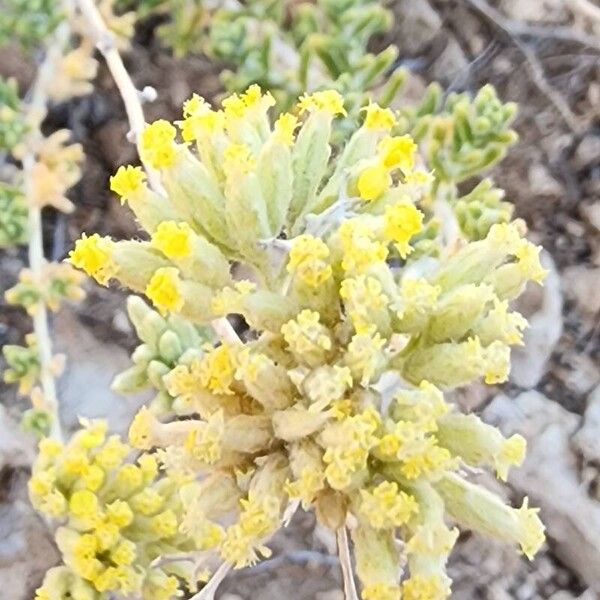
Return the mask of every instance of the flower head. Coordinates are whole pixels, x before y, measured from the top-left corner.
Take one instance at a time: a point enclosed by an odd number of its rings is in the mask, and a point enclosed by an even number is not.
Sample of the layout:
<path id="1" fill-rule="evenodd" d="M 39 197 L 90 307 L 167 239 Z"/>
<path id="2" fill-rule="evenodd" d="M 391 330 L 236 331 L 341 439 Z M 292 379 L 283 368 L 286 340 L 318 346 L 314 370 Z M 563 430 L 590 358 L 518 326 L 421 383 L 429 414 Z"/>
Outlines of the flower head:
<path id="1" fill-rule="evenodd" d="M 171 259 L 186 258 L 192 253 L 192 242 L 193 232 L 188 224 L 184 222 L 178 223 L 171 221 L 166 221 L 159 224 L 152 237 L 152 245 L 162 252 L 166 256 Z"/>
<path id="2" fill-rule="evenodd" d="M 75 248 L 69 254 L 69 262 L 74 266 L 83 270 L 101 284 L 106 285 L 109 279 L 116 274 L 117 268 L 112 259 L 113 242 L 108 238 L 104 238 L 95 233 L 90 236 L 83 234 L 80 240 L 76 241 Z"/>
<path id="3" fill-rule="evenodd" d="M 125 166 L 121 166 L 117 171 L 110 179 L 110 190 L 119 195 L 122 203 L 132 197 L 144 187 L 146 176 L 141 167 Z"/>
<path id="4" fill-rule="evenodd" d="M 171 267 L 166 267 L 157 270 L 149 281 L 145 292 L 148 297 L 161 312 L 176 311 L 182 307 L 184 300 L 180 291 L 180 281 L 178 269 Z"/>
<path id="5" fill-rule="evenodd" d="M 171 167 L 175 159 L 176 149 L 175 143 L 176 129 L 172 124 L 165 120 L 158 120 L 147 126 L 142 132 L 140 144 L 140 150 L 143 160 L 147 161 L 151 166 L 158 169 Z"/>

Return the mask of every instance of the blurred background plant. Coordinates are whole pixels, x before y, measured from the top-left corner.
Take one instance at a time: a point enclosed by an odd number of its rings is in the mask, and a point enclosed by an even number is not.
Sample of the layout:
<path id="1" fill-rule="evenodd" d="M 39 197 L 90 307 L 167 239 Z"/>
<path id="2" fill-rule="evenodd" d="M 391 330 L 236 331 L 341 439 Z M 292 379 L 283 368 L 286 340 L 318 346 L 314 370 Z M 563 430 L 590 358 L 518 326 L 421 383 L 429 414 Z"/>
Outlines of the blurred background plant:
<path id="1" fill-rule="evenodd" d="M 45 259 L 41 211 L 46 207 L 69 213 L 73 207 L 65 194 L 80 178 L 80 168 L 83 158 L 81 145 L 69 143 L 70 132 L 64 129 L 44 136 L 42 128 L 50 103 L 90 92 L 90 80 L 96 74 L 96 64 L 91 55 L 92 49 L 81 40 L 77 43 L 68 19 L 72 7 L 70 3 L 9 0 L 5 3 L 0 21 L 0 46 L 9 42 L 20 44 L 25 52 L 41 54 L 37 75 L 25 98 L 20 98 L 15 80 L 0 80 L 0 144 L 5 176 L 0 188 L 2 211 L 0 236 L 1 246 L 28 245 L 28 267 L 21 272 L 18 283 L 5 293 L 6 301 L 27 311 L 33 322 L 33 333 L 26 337 L 26 346 L 4 345 L 3 351 L 8 367 L 4 375 L 6 382 L 19 384 L 19 393 L 30 396 L 32 407 L 23 416 L 22 425 L 39 436 L 50 435 L 59 439 L 62 435 L 55 379 L 62 371 L 64 359 L 53 354 L 47 310 L 56 311 L 64 300 L 80 300 L 83 296 L 79 275 L 66 264 L 51 264 Z"/>

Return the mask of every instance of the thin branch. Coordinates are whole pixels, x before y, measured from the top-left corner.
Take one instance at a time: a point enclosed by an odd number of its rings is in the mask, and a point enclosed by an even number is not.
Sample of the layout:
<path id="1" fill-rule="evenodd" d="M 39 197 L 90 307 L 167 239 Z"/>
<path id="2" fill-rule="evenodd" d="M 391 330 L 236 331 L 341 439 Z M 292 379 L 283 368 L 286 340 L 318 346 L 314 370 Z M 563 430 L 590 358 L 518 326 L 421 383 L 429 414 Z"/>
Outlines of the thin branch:
<path id="1" fill-rule="evenodd" d="M 227 563 L 222 563 L 220 567 L 215 572 L 205 587 L 199 592 L 190 598 L 189 600 L 214 600 L 214 596 L 218 587 L 222 582 L 232 568 L 231 564 Z"/>
<path id="2" fill-rule="evenodd" d="M 36 162 L 36 147 L 42 137 L 40 128 L 47 111 L 48 93 L 64 50 L 68 42 L 71 32 L 68 20 L 64 19 L 58 26 L 48 46 L 45 57 L 38 70 L 26 111 L 30 132 L 24 141 L 25 153 L 22 159 L 23 185 L 25 196 L 28 200 L 28 261 L 34 280 L 41 282 L 43 278 L 45 265 L 41 208 L 33 199 L 34 173 Z M 40 301 L 33 316 L 33 330 L 36 340 L 40 365 L 40 380 L 45 408 L 52 414 L 50 436 L 61 441 L 63 437 L 59 412 L 59 406 L 53 370 L 52 343 L 48 321 L 48 314 L 45 302 Z"/>
<path id="3" fill-rule="evenodd" d="M 553 26 L 537 25 L 530 23 L 510 19 L 488 4 L 486 9 L 489 15 L 493 15 L 496 21 L 502 23 L 515 36 L 557 41 L 576 44 L 600 51 L 600 38 L 583 32 L 575 31 L 571 26 Z M 572 10 L 572 6 L 568 7 Z"/>
<path id="4" fill-rule="evenodd" d="M 91 36 L 100 52 L 104 58 L 124 103 L 132 135 L 139 152 L 141 136 L 145 126 L 145 119 L 139 93 L 125 67 L 117 47 L 114 34 L 107 27 L 96 5 L 94 0 L 76 0 L 79 10 L 91 28 Z M 148 165 L 144 163 L 144 167 L 148 175 L 150 185 L 157 192 L 164 193 L 158 173 Z"/>
<path id="5" fill-rule="evenodd" d="M 338 554 L 343 578 L 344 594 L 345 600 L 358 600 L 358 595 L 354 578 L 347 532 L 345 525 L 337 529 L 336 536 L 338 547 Z"/>
<path id="6" fill-rule="evenodd" d="M 141 158 L 140 141 L 146 123 L 139 92 L 135 86 L 124 64 L 116 45 L 114 34 L 109 30 L 93 0 L 76 0 L 78 8 L 90 27 L 92 37 L 105 60 L 124 103 L 132 135 Z M 240 339 L 226 317 L 212 321 L 211 325 L 221 340 L 232 343 L 240 343 Z M 143 163 L 148 176 L 150 186 L 161 195 L 165 195 L 158 173 L 147 164 Z"/>
<path id="7" fill-rule="evenodd" d="M 463 0 L 476 11 L 487 19 L 506 36 L 511 40 L 524 57 L 534 83 L 541 93 L 545 95 L 573 133 L 579 134 L 582 130 L 582 124 L 580 120 L 571 110 L 567 102 L 547 80 L 541 63 L 532 49 L 518 37 L 513 28 L 513 23 L 504 17 L 500 12 L 493 8 L 484 0 Z"/>

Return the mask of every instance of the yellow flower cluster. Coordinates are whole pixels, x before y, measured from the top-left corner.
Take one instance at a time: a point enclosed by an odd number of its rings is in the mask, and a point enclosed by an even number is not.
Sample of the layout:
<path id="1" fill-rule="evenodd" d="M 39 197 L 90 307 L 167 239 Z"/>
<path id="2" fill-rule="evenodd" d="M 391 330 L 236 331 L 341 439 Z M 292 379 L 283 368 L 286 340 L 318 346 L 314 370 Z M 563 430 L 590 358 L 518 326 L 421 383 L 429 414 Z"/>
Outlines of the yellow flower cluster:
<path id="1" fill-rule="evenodd" d="M 475 416 L 464 416 L 444 398 L 444 392 L 482 378 L 491 385 L 508 377 L 510 344 L 520 343 L 525 320 L 508 306 L 529 281 L 543 278 L 537 249 L 523 238 L 523 223 L 494 224 L 484 239 L 448 245 L 429 201 L 432 176 L 418 166 L 417 145 L 407 136 L 392 136 L 394 112 L 370 105 L 364 123 L 333 159 L 330 140 L 333 118 L 344 113 L 342 97 L 328 90 L 301 99 L 296 114 L 283 115 L 273 128 L 267 114 L 273 99 L 254 88 L 225 100 L 218 111 L 196 96 L 186 104 L 181 127 L 186 145 L 176 142 L 176 128 L 163 121 L 149 126 L 144 135 L 143 158 L 159 170 L 167 196 L 159 200 L 136 172 L 124 170 L 113 182 L 150 235 L 150 242 L 113 242 L 90 237 L 77 244 L 70 260 L 104 283 L 108 273 L 134 291 L 144 293 L 160 311 L 203 324 L 231 314 L 242 316 L 249 328 L 244 342 L 201 348 L 189 362 L 179 364 L 161 378 L 184 420 L 144 408 L 138 413 L 130 429 L 130 444 L 145 452 L 155 448 L 169 480 L 182 481 L 201 474 L 207 478 L 180 488 L 184 526 L 197 547 L 236 568 L 250 565 L 269 553 L 266 542 L 298 504 L 314 509 L 320 522 L 333 529 L 349 524 L 364 599 L 412 598 L 443 599 L 451 592 L 445 565 L 458 533 L 444 523 L 449 514 L 456 523 L 519 545 L 529 557 L 543 544 L 543 527 L 533 508 L 514 509 L 468 481 L 461 466 L 493 467 L 501 478 L 524 458 L 524 440 L 518 436 L 508 439 Z M 230 263 L 242 263 L 247 281 L 236 280 Z"/>
<path id="2" fill-rule="evenodd" d="M 62 524 L 56 531 L 56 543 L 63 557 L 64 566 L 49 570 L 36 596 L 37 600 L 61 600 L 66 597 L 94 600 L 105 597 L 109 592 L 167 600 L 174 598 L 179 586 L 179 578 L 186 578 L 189 589 L 196 590 L 197 581 L 185 562 L 175 562 L 163 567 L 153 565 L 152 561 L 174 551 L 186 552 L 193 548 L 191 540 L 179 531 L 181 511 L 177 482 L 164 478 L 158 478 L 158 463 L 154 456 L 145 453 L 134 463 L 125 461 L 133 449 L 114 435 L 107 438 L 105 421 L 82 421 L 83 427 L 66 446 L 50 439 L 41 440 L 29 487 L 29 494 L 34 507 L 51 519 L 58 519 Z"/>

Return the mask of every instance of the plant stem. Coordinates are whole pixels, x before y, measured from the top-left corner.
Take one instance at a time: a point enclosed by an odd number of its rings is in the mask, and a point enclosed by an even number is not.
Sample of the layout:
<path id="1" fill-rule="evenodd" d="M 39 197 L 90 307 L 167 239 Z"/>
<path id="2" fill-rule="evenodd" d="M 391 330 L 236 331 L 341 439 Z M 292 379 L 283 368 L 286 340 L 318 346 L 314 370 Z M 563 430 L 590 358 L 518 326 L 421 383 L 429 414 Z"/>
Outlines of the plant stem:
<path id="1" fill-rule="evenodd" d="M 64 48 L 68 42 L 71 32 L 68 20 L 64 19 L 58 26 L 47 48 L 46 55 L 38 71 L 26 110 L 30 132 L 27 136 L 24 143 L 26 150 L 22 159 L 24 192 L 28 201 L 28 253 L 29 267 L 35 281 L 43 282 L 46 261 L 44 257 L 41 207 L 33 201 L 33 174 L 36 163 L 36 147 L 42 137 L 40 128 L 47 111 L 48 90 L 53 79 Z M 45 407 L 52 416 L 50 436 L 59 440 L 63 438 L 59 412 L 59 406 L 52 366 L 52 345 L 46 305 L 43 299 L 36 308 L 33 318 L 33 329 L 37 344 L 40 366 L 40 380 Z"/>
<path id="2" fill-rule="evenodd" d="M 86 20 L 91 29 L 90 37 L 94 40 L 97 48 L 103 56 L 124 103 L 132 135 L 139 152 L 141 135 L 145 126 L 145 118 L 138 91 L 125 67 L 121 56 L 117 48 L 114 35 L 107 27 L 102 16 L 93 0 L 75 0 L 82 15 Z M 158 173 L 144 162 L 144 167 L 148 175 L 149 183 L 155 191 L 164 194 Z"/>
<path id="3" fill-rule="evenodd" d="M 358 595 L 354 578 L 352 565 L 351 561 L 349 544 L 346 526 L 344 525 L 336 531 L 336 536 L 338 547 L 338 554 L 343 578 L 344 594 L 345 600 L 358 600 Z"/>

